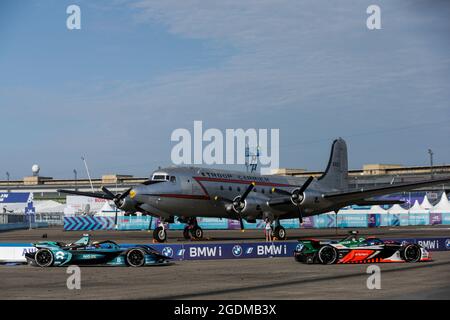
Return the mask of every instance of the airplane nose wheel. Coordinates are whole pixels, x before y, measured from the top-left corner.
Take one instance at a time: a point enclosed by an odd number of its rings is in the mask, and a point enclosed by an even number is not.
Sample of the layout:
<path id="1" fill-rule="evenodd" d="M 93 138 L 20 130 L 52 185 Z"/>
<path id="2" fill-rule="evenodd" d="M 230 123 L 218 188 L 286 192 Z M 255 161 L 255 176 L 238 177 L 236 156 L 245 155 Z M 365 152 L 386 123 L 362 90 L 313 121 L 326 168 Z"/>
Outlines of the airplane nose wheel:
<path id="1" fill-rule="evenodd" d="M 153 233 L 153 239 L 156 241 L 161 243 L 166 241 L 167 239 L 167 234 L 166 230 L 162 227 L 160 226 L 155 229 Z"/>

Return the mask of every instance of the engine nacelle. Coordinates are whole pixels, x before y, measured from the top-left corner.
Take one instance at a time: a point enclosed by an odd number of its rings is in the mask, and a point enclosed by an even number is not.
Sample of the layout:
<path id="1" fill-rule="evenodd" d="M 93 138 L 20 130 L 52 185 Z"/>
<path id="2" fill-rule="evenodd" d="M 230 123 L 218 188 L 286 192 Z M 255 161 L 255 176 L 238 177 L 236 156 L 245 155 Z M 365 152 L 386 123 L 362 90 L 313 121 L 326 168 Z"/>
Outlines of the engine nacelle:
<path id="1" fill-rule="evenodd" d="M 118 207 L 120 209 L 127 212 L 136 211 L 136 207 L 137 203 L 135 200 L 128 198 L 130 197 L 125 197 L 127 198 L 123 199 Z"/>
<path id="2" fill-rule="evenodd" d="M 236 207 L 232 205 L 230 205 L 229 210 L 231 210 L 237 213 L 241 212 L 240 213 L 244 216 L 253 217 L 251 218 L 258 216 L 262 211 L 262 202 L 252 198 L 246 198 L 242 204 L 242 202 L 237 205 L 241 207 Z"/>
<path id="3" fill-rule="evenodd" d="M 300 195 L 299 203 L 301 206 L 305 206 L 310 207 L 320 206 L 321 202 L 323 202 L 322 194 L 318 192 L 311 191 L 307 191 Z"/>

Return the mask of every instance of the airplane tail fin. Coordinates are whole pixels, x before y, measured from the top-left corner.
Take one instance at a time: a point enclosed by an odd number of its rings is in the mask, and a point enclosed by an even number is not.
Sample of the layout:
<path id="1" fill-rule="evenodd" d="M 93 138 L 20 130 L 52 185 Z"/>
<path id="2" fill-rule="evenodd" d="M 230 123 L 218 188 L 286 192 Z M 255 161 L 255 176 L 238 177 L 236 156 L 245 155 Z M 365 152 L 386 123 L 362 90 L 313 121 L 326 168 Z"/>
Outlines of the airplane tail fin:
<path id="1" fill-rule="evenodd" d="M 338 190 L 342 191 L 348 189 L 348 168 L 347 149 L 346 142 L 341 138 L 334 140 L 332 145 L 331 152 L 328 164 L 326 169 L 322 176 L 318 179 L 322 185 L 329 188 Z"/>

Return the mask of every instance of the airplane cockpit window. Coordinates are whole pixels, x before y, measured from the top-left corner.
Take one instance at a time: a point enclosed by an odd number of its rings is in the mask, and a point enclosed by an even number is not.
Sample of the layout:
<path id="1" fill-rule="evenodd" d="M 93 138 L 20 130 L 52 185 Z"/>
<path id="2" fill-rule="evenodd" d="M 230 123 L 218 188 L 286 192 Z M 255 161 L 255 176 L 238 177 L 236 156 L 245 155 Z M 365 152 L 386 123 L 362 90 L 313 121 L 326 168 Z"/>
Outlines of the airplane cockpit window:
<path id="1" fill-rule="evenodd" d="M 170 176 L 170 181 L 174 183 L 176 182 L 176 177 L 174 176 Z"/>
<path id="2" fill-rule="evenodd" d="M 170 179 L 168 174 L 164 173 L 154 173 L 151 180 L 156 181 L 169 181 L 169 179 Z"/>

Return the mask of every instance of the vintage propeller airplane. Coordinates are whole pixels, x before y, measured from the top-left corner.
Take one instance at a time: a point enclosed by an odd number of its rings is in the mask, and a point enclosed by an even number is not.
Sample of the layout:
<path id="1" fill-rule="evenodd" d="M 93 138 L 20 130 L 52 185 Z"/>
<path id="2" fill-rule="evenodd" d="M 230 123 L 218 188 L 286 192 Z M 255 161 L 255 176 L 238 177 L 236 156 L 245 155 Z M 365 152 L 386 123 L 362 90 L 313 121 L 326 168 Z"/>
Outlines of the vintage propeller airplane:
<path id="1" fill-rule="evenodd" d="M 173 222 L 176 215 L 179 221 L 187 224 L 183 234 L 185 238 L 203 238 L 203 230 L 198 226 L 196 217 L 216 217 L 240 220 L 241 229 L 244 229 L 243 219 L 251 223 L 258 219 L 268 219 L 274 223 L 273 236 L 279 239 L 286 239 L 286 231 L 280 224 L 281 219 L 299 218 L 301 224 L 305 217 L 332 211 L 337 212 L 340 208 L 351 205 L 377 205 L 402 203 L 402 201 L 372 199 L 375 197 L 450 182 L 450 178 L 403 184 L 396 184 L 378 188 L 349 190 L 348 185 L 348 171 L 347 148 L 345 141 L 341 137 L 333 142 L 329 161 L 325 172 L 318 178 L 311 177 L 306 178 L 273 175 L 267 176 L 231 171 L 193 167 L 172 167 L 155 171 L 148 181 L 128 189 L 124 193 L 115 194 L 103 186 L 101 192 L 87 192 L 68 190 L 57 190 L 64 193 L 112 200 L 118 208 L 127 212 L 140 212 L 160 218 L 160 225 L 153 231 L 153 238 L 160 243 L 166 241 L 167 235 L 164 225 L 165 222 Z"/>

